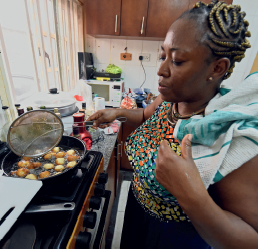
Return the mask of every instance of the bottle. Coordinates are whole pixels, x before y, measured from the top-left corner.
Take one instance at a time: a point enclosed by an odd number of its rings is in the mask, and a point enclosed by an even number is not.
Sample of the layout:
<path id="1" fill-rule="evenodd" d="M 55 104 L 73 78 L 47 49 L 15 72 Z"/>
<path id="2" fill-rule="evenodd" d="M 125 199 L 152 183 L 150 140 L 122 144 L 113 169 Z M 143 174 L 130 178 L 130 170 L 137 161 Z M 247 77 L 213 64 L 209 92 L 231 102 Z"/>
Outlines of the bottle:
<path id="1" fill-rule="evenodd" d="M 22 116 L 20 115 L 24 114 L 24 109 L 23 108 L 19 108 L 17 109 L 18 113 L 18 116 Z"/>
<path id="2" fill-rule="evenodd" d="M 59 113 L 58 108 L 54 108 L 54 113 L 60 118 L 61 118 L 61 114 Z"/>
<path id="3" fill-rule="evenodd" d="M 75 113 L 74 115 L 73 113 L 74 124 L 78 124 L 80 136 L 81 136 L 81 140 L 83 140 L 86 144 L 87 150 L 91 150 L 90 149 L 92 145 L 92 138 L 90 133 L 86 130 L 84 120 L 85 116 L 84 113 Z M 73 136 L 73 133 L 71 133 L 71 136 Z"/>
<path id="4" fill-rule="evenodd" d="M 19 107 L 20 109 L 20 104 L 15 104 L 16 111 L 17 111 L 15 115 L 17 119 L 18 115 L 19 117 L 18 112 Z"/>
<path id="5" fill-rule="evenodd" d="M 85 110 L 83 109 L 79 109 L 79 113 L 81 113 L 85 114 Z"/>
<path id="6" fill-rule="evenodd" d="M 82 105 L 82 109 L 86 110 L 86 102 L 83 102 Z"/>
<path id="7" fill-rule="evenodd" d="M 28 106 L 27 109 L 27 111 L 32 111 L 34 109 L 30 106 Z"/>
<path id="8" fill-rule="evenodd" d="M 73 124 L 72 128 L 73 130 L 72 134 L 74 138 L 75 137 L 79 139 L 81 139 L 81 135 L 79 129 L 79 125 L 77 124 Z"/>
<path id="9" fill-rule="evenodd" d="M 95 113 L 95 98 L 98 97 L 98 94 L 94 94 L 93 103 L 93 109 Z"/>
<path id="10" fill-rule="evenodd" d="M 10 110 L 9 112 L 9 107 L 7 106 L 2 106 L 2 111 L 3 109 L 6 118 L 5 119 L 6 121 L 2 128 L 2 135 L 0 134 L 1 135 L 0 138 L 2 140 L 5 142 L 7 142 L 7 137 L 10 125 L 11 119 Z"/>
<path id="11" fill-rule="evenodd" d="M 87 105 L 86 102 L 83 102 L 82 104 L 82 108 L 81 110 L 80 108 L 79 113 L 83 108 L 85 115 L 85 120 L 87 120 L 87 118 L 91 115 L 91 111 L 88 107 L 87 109 Z"/>

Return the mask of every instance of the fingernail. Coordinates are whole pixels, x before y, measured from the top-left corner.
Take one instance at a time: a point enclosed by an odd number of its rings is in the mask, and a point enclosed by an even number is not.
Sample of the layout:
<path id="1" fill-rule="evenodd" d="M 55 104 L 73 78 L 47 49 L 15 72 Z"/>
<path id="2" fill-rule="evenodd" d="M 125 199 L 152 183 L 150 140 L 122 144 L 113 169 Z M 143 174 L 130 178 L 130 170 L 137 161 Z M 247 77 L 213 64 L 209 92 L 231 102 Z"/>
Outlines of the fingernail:
<path id="1" fill-rule="evenodd" d="M 93 122 L 93 126 L 96 126 L 96 122 Z"/>
<path id="2" fill-rule="evenodd" d="M 188 140 L 191 141 L 192 141 L 192 139 L 193 135 L 191 134 L 188 135 Z"/>

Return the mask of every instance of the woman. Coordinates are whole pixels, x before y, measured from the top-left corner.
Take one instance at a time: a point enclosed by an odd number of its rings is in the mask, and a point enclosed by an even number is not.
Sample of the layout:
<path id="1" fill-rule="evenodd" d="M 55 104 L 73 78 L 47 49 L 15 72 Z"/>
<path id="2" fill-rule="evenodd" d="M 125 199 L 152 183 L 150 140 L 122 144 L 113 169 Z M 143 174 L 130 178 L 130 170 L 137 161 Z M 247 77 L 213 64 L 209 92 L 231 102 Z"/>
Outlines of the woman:
<path id="1" fill-rule="evenodd" d="M 244 12 L 240 12 L 240 6 L 229 5 L 215 0 L 209 5 L 199 2 L 190 10 L 184 13 L 170 28 L 161 49 L 161 65 L 158 72 L 160 94 L 154 102 L 144 110 L 140 109 L 135 110 L 111 109 L 98 111 L 88 119 L 95 120 L 95 126 L 103 127 L 100 123 L 113 121 L 116 117 L 125 116 L 128 124 L 138 127 L 128 138 L 125 145 L 125 150 L 134 170 L 134 177 L 128 197 L 121 243 L 122 248 L 258 248 L 258 181 L 256 176 L 258 172 L 258 142 L 256 101 L 258 95 L 254 81 L 258 82 L 255 75 L 247 79 L 248 86 L 243 85 L 231 91 L 222 87 L 221 82 L 231 76 L 235 62 L 240 62 L 250 44 L 246 39 L 250 34 Z"/>

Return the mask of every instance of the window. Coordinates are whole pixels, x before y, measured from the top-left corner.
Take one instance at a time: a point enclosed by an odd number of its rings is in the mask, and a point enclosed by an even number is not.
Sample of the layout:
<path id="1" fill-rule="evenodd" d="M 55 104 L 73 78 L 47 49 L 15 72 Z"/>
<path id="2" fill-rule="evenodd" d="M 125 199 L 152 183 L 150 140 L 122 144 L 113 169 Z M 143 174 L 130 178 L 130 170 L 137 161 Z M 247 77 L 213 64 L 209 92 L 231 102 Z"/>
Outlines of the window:
<path id="1" fill-rule="evenodd" d="M 37 92 L 46 91 L 50 88 L 56 87 L 61 91 L 67 91 L 72 90 L 79 79 L 78 72 L 78 62 L 77 53 L 83 51 L 83 8 L 81 3 L 76 0 L 14 0 L 12 1 L 1 1 L 0 6 L 0 21 L 2 29 L 2 33 L 1 44 L 4 44 L 7 56 L 5 63 L 9 65 L 11 77 L 9 84 L 11 89 L 13 89 L 14 100 L 19 103 L 27 99 Z"/>

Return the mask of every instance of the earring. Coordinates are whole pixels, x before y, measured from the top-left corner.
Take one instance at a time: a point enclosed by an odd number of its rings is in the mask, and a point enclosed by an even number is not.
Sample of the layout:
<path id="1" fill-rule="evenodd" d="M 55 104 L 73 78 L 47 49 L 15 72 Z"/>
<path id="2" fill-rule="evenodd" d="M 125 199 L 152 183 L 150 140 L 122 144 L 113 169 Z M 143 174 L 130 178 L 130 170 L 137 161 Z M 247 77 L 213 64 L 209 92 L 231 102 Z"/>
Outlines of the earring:
<path id="1" fill-rule="evenodd" d="M 212 81 L 213 79 L 213 77 L 209 77 L 209 79 L 207 80 Z"/>

